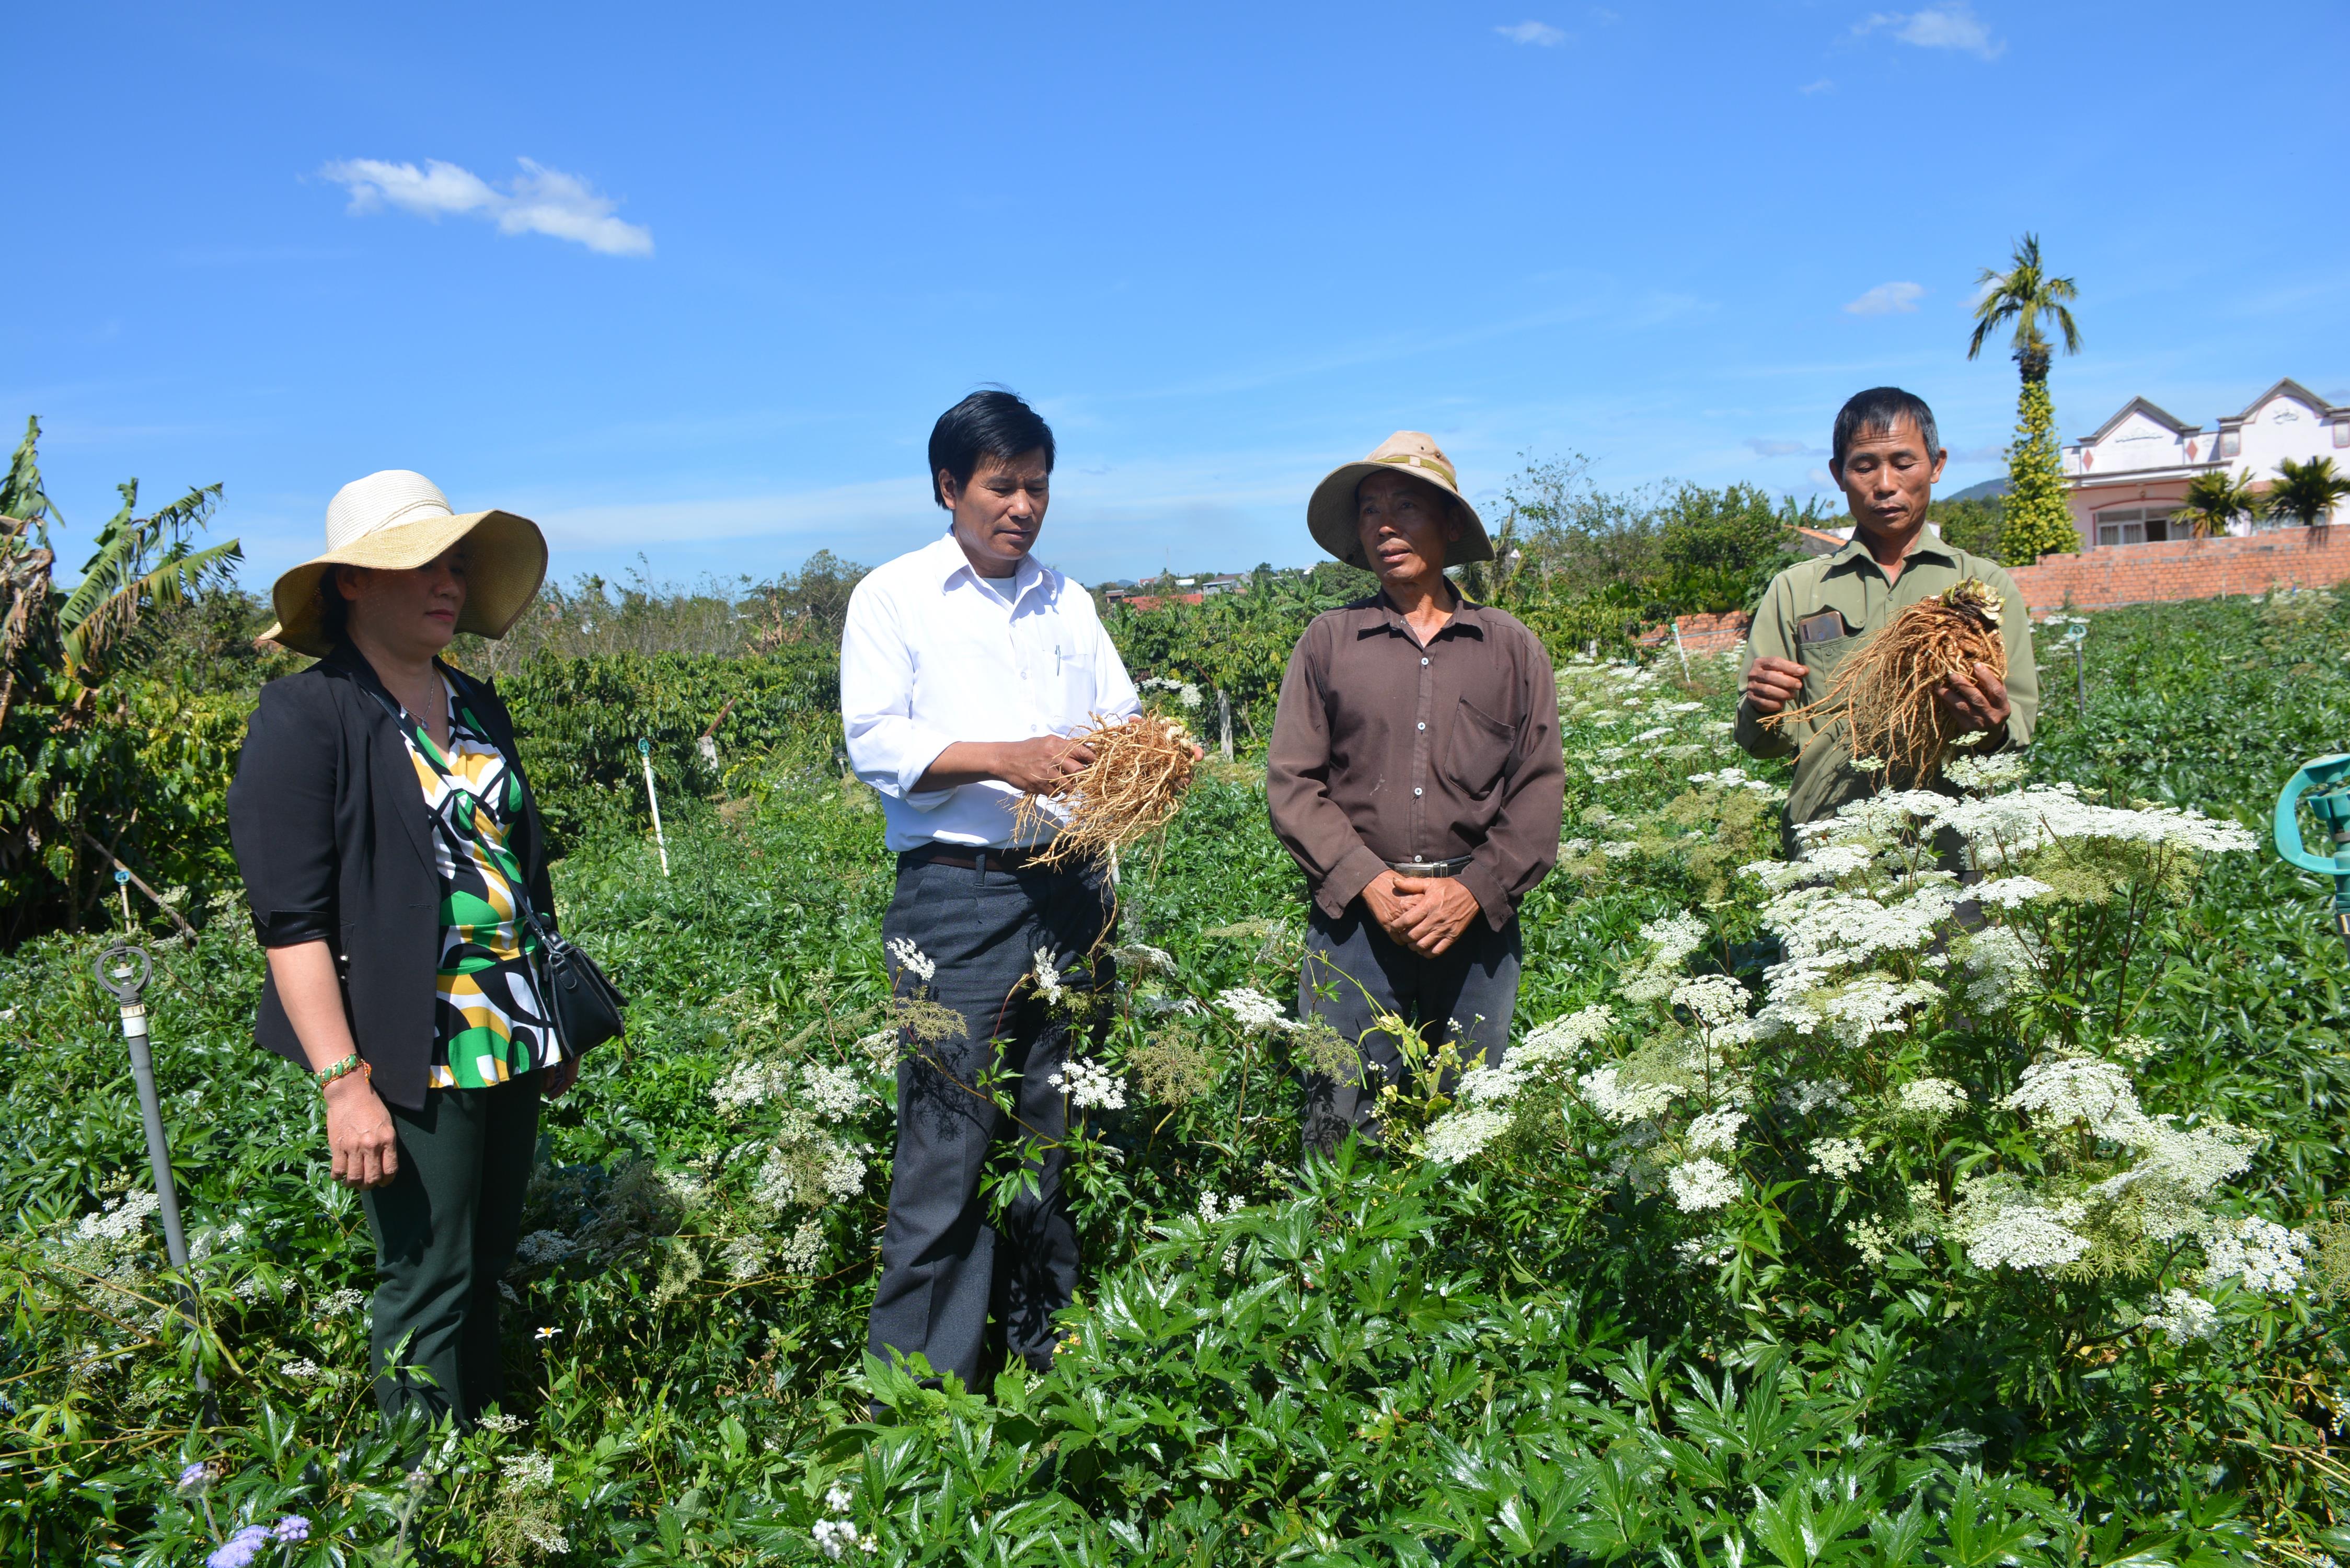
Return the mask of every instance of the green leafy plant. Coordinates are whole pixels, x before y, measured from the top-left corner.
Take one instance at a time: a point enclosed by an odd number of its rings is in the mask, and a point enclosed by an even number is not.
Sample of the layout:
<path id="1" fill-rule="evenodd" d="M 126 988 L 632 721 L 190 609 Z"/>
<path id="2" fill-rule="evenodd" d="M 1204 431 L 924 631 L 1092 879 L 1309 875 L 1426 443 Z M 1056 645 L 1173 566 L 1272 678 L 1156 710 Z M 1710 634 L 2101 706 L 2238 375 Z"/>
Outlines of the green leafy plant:
<path id="1" fill-rule="evenodd" d="M 2232 475 L 2224 470 L 2214 470 L 2197 474 L 2187 485 L 2179 517 L 2187 521 L 2197 539 L 2224 535 L 2238 519 L 2257 520 L 2268 507 L 2265 499 L 2256 487 L 2248 470 Z"/>

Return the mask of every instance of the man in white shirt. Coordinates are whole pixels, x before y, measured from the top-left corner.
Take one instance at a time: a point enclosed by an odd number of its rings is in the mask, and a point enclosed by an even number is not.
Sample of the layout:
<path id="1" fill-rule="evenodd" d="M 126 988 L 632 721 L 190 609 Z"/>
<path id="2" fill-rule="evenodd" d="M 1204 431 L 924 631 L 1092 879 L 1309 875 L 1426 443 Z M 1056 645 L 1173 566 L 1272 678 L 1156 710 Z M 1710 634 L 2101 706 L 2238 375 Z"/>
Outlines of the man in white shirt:
<path id="1" fill-rule="evenodd" d="M 880 1279 L 868 1327 L 871 1353 L 925 1356 L 931 1370 L 975 1386 L 999 1350 L 1049 1368 L 1055 1315 L 1074 1295 L 1078 1259 L 1076 1231 L 1061 1181 L 1067 1106 L 1058 1084 L 1075 1031 L 1066 1012 L 1050 1007 L 1033 979 L 1041 959 L 1080 991 L 1107 986 L 1111 892 L 1097 867 L 1047 869 L 1032 862 L 1049 824 L 1022 840 L 1014 828 L 1016 805 L 1093 760 L 1069 735 L 1139 711 L 1136 691 L 1085 590 L 1031 556 L 1046 510 L 1055 442 L 1046 423 L 1011 392 L 977 391 L 941 417 L 929 441 L 934 498 L 953 518 L 948 535 L 872 572 L 853 592 L 842 637 L 841 698 L 851 767 L 882 796 L 888 847 L 899 853 L 898 885 L 882 929 L 897 993 L 941 1002 L 964 1020 L 964 1035 L 912 1046 L 899 1068 L 897 1143 Z M 993 1224 L 979 1183 L 990 1147 L 998 1137 L 1030 1145 L 1027 1180 Z M 993 1072 L 1015 1107 L 1004 1116 L 981 1085 Z"/>

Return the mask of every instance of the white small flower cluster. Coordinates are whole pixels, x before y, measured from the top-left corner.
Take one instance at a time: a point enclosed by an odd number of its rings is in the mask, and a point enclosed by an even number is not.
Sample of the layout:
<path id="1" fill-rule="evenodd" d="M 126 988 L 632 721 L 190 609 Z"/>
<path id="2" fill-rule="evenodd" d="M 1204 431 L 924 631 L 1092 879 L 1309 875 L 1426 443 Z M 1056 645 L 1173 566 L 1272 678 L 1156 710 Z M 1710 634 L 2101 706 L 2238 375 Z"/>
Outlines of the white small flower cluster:
<path id="1" fill-rule="evenodd" d="M 2207 817 L 2195 811 L 2159 805 L 2123 808 L 2084 800 L 2071 785 L 2035 785 L 2002 794 L 1960 801 L 1942 800 L 1927 830 L 1952 829 L 1965 839 L 1976 865 L 1989 868 L 2061 840 L 2097 840 L 2182 849 L 2196 853 L 2246 852 L 2257 847 L 2257 838 L 2238 823 Z"/>
<path id="2" fill-rule="evenodd" d="M 1251 1032 L 1285 1030 L 1295 1030 L 1299 1024 L 1284 1015 L 1278 1002 L 1252 988 L 1242 987 L 1221 990 L 1216 999 L 1218 1004 L 1226 1010 L 1243 1029 Z"/>
<path id="3" fill-rule="evenodd" d="M 1525 1067 L 1569 1062 L 1577 1058 L 1587 1046 L 1604 1037 L 1616 1022 L 1610 1009 L 1603 1003 L 1593 1003 L 1571 1014 L 1560 1016 L 1530 1031 L 1507 1059 L 1511 1064 Z"/>
<path id="4" fill-rule="evenodd" d="M 817 1521 L 810 1530 L 814 1543 L 827 1561 L 840 1561 L 853 1546 L 868 1555 L 878 1551 L 878 1541 L 872 1533 L 860 1534 L 851 1515 L 855 1501 L 854 1495 L 845 1488 L 837 1485 L 828 1489 L 825 1501 L 830 1516 Z"/>
<path id="5" fill-rule="evenodd" d="M 780 1272 L 789 1274 L 809 1274 L 815 1272 L 825 1253 L 825 1240 L 822 1221 L 812 1216 L 800 1220 L 790 1238 L 780 1247 L 775 1262 Z"/>
<path id="6" fill-rule="evenodd" d="M 2303 1255 L 2311 1244 L 2307 1235 L 2255 1215 L 2234 1220 L 2216 1220 L 2201 1239 L 2207 1263 L 2205 1282 L 2215 1285 L 2231 1279 L 2248 1290 L 2277 1295 L 2294 1292 L 2304 1267 Z"/>
<path id="7" fill-rule="evenodd" d="M 2219 1312 L 2213 1303 L 2183 1289 L 2172 1288 L 2157 1303 L 2147 1303 L 2140 1328 L 2161 1333 L 2175 1345 L 2213 1339 L 2219 1330 Z"/>
<path id="8" fill-rule="evenodd" d="M 1902 1115 L 1929 1119 L 1937 1119 L 1956 1114 L 1970 1102 L 1963 1087 L 1950 1080 L 1929 1076 L 1913 1079 L 1901 1085 L 1896 1094 L 1896 1106 Z"/>
<path id="9" fill-rule="evenodd" d="M 536 1490 L 552 1488 L 556 1482 L 553 1457 L 538 1451 L 501 1457 L 500 1462 L 502 1488 L 515 1491 Z"/>
<path id="10" fill-rule="evenodd" d="M 1969 895 L 1977 902 L 2012 911 L 2022 908 L 2029 902 L 2052 896 L 2056 891 L 2052 886 L 2028 876 L 2009 876 L 1980 883 L 1969 890 Z"/>
<path id="11" fill-rule="evenodd" d="M 823 1119 L 837 1122 L 854 1115 L 867 1096 L 854 1072 L 847 1066 L 828 1066 L 811 1063 L 802 1065 L 800 1075 L 806 1100 Z"/>
<path id="12" fill-rule="evenodd" d="M 1035 975 L 1037 992 L 1047 1003 L 1057 1004 L 1063 1000 L 1066 991 L 1062 981 L 1061 972 L 1055 963 L 1052 949 L 1041 945 L 1034 953 Z"/>
<path id="13" fill-rule="evenodd" d="M 910 938 L 900 937 L 889 940 L 885 945 L 885 950 L 901 969 L 910 971 L 926 983 L 935 978 L 936 962 L 925 956 Z"/>
<path id="14" fill-rule="evenodd" d="M 1167 677 L 1149 677 L 1137 683 L 1139 689 L 1145 691 L 1162 691 L 1175 694 L 1181 705 L 1187 709 L 1197 709 L 1201 706 L 1203 700 L 1201 690 L 1195 684 Z"/>
<path id="15" fill-rule="evenodd" d="M 1708 1239 L 1689 1239 L 1676 1244 L 1675 1251 L 1684 1263 L 1692 1267 L 1720 1267 L 1735 1258 L 1739 1252 L 1736 1238 L 1726 1235 L 1717 1235 Z"/>
<path id="16" fill-rule="evenodd" d="M 1823 1080 L 1794 1079 L 1782 1089 L 1779 1102 L 1798 1116 L 1808 1116 L 1818 1110 L 1839 1112 L 1850 1109 L 1846 1098 L 1850 1087 L 1841 1079 L 1834 1077 Z"/>
<path id="17" fill-rule="evenodd" d="M 82 1215 L 70 1235 L 74 1244 L 120 1245 L 140 1235 L 145 1220 L 160 1210 L 160 1199 L 152 1190 L 140 1189 L 109 1201 L 100 1213 Z"/>
<path id="18" fill-rule="evenodd" d="M 577 1251 L 577 1243 L 569 1236 L 555 1230 L 540 1230 L 524 1237 L 515 1244 L 515 1256 L 516 1263 L 527 1267 L 535 1267 L 561 1261 Z"/>
<path id="19" fill-rule="evenodd" d="M 525 1424 L 521 1417 L 501 1411 L 491 1411 L 478 1417 L 478 1425 L 501 1437 L 511 1436 L 523 1428 Z"/>
<path id="20" fill-rule="evenodd" d="M 1945 762 L 1941 770 L 1946 779 L 1962 790 L 1982 793 L 2021 783 L 2029 770 L 2028 757 L 2021 752 L 2003 752 L 1984 755 L 1957 755 Z"/>
<path id="21" fill-rule="evenodd" d="M 750 1060 L 737 1063 L 711 1089 L 710 1097 L 721 1111 L 733 1116 L 789 1093 L 791 1075 L 787 1063 Z"/>
<path id="22" fill-rule="evenodd" d="M 1514 1117 L 1506 1109 L 1474 1106 L 1449 1112 L 1430 1125 L 1420 1147 L 1425 1158 L 1440 1165 L 1454 1166 L 1476 1156 L 1508 1129 Z"/>
<path id="23" fill-rule="evenodd" d="M 1739 1130 L 1750 1118 L 1746 1113 L 1733 1108 L 1721 1108 L 1701 1115 L 1691 1121 L 1685 1135 L 1685 1142 L 1691 1150 L 1734 1151 Z"/>
<path id="24" fill-rule="evenodd" d="M 727 1278 L 738 1282 L 747 1281 L 757 1277 L 763 1271 L 766 1259 L 766 1246 L 764 1239 L 754 1236 L 734 1238 L 722 1250 L 718 1260 L 722 1270 Z"/>
<path id="25" fill-rule="evenodd" d="M 368 1303 L 369 1296 L 356 1288 L 343 1287 L 330 1293 L 319 1300 L 317 1310 L 320 1315 L 336 1316 L 348 1315 L 362 1310 Z"/>
<path id="26" fill-rule="evenodd" d="M 1227 1197 L 1210 1189 L 1202 1192 L 1197 1206 L 1198 1214 L 1204 1222 L 1213 1224 L 1234 1217 L 1247 1206 L 1245 1200 L 1237 1195 Z"/>
<path id="27" fill-rule="evenodd" d="M 1176 961 L 1167 950 L 1137 941 L 1110 949 L 1110 956 L 1115 962 L 1138 975 L 1153 974 L 1171 977 L 1178 971 Z"/>
<path id="28" fill-rule="evenodd" d="M 1631 737 L 1632 744 L 1645 744 L 1669 736 L 1674 732 L 1672 727 L 1669 725 L 1655 727 L 1642 732 Z"/>
<path id="29" fill-rule="evenodd" d="M 1738 765 L 1729 765 L 1710 773 L 1700 773 L 1688 775 L 1688 782 L 1702 789 L 1733 790 L 1740 789 L 1772 797 L 1780 796 L 1783 792 L 1767 781 L 1752 778 Z"/>
<path id="30" fill-rule="evenodd" d="M 1679 1085 L 1656 1081 L 1627 1079 L 1627 1068 L 1617 1064 L 1589 1072 L 1577 1081 L 1584 1098 L 1605 1119 L 1622 1125 L 1653 1119 L 1661 1115 L 1684 1090 Z"/>
<path id="31" fill-rule="evenodd" d="M 2095 1056 L 2062 1056 L 2043 1059 L 2024 1067 L 2017 1088 L 1999 1102 L 2000 1107 L 2031 1114 L 2036 1125 L 2054 1128 L 2085 1124 L 2094 1135 L 2109 1138 L 2144 1118 L 2126 1068 Z"/>
<path id="32" fill-rule="evenodd" d="M 1742 1189 L 1735 1174 L 1711 1158 L 1699 1157 L 1677 1166 L 1668 1173 L 1667 1183 L 1677 1208 L 1683 1212 L 1704 1212 L 1724 1207 L 1740 1198 Z"/>
<path id="33" fill-rule="evenodd" d="M 1675 987 L 1668 998 L 1674 1006 L 1688 1008 L 1701 1028 L 1711 1032 L 1745 1017 L 1750 996 L 1742 983 L 1730 975 L 1714 974 L 1691 977 Z"/>
<path id="34" fill-rule="evenodd" d="M 1089 1061 L 1072 1062 L 1048 1076 L 1048 1084 L 1064 1091 L 1076 1109 L 1123 1109 L 1127 1105 L 1124 1079 L 1099 1064 Z"/>
<path id="35" fill-rule="evenodd" d="M 317 1379 L 325 1376 L 323 1370 L 316 1361 L 307 1357 L 301 1357 L 282 1365 L 279 1368 L 280 1375 L 289 1378 L 303 1380 Z"/>
<path id="36" fill-rule="evenodd" d="M 1846 1179 L 1860 1171 L 1867 1162 L 1866 1146 L 1859 1140 L 1851 1138 L 1824 1137 L 1814 1141 L 1810 1146 L 1812 1156 L 1809 1169 L 1839 1180 Z"/>
<path id="37" fill-rule="evenodd" d="M 1967 1256 L 1978 1268 L 1993 1269 L 2003 1265 L 2019 1269 L 2045 1271 L 2075 1262 L 2088 1250 L 2089 1240 L 2070 1228 L 2085 1217 L 2082 1204 L 2068 1201 L 2051 1210 L 2031 1202 L 2018 1200 L 1999 1209 L 1987 1220 L 1974 1229 L 1967 1243 Z"/>
<path id="38" fill-rule="evenodd" d="M 1963 960 L 1970 979 L 1964 992 L 1970 1004 L 1987 1011 L 2000 1010 L 2034 986 L 2043 971 L 2044 951 L 2037 935 L 1994 924 L 1972 934 L 1965 943 Z"/>

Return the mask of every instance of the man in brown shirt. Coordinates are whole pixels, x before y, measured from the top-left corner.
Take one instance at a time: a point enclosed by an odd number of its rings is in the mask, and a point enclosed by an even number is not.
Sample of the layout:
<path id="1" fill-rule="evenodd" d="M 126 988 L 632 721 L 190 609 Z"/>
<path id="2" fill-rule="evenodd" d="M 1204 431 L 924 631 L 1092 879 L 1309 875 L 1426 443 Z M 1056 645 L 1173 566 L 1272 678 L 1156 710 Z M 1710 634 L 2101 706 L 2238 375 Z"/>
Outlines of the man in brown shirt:
<path id="1" fill-rule="evenodd" d="M 1516 905 L 1555 864 L 1563 809 L 1563 764 L 1554 670 L 1539 639 L 1509 614 L 1467 601 L 1443 575 L 1446 565 L 1493 558 L 1482 524 L 1458 491 L 1452 465 L 1427 435 L 1405 431 L 1323 481 L 1309 504 L 1309 529 L 1332 555 L 1379 575 L 1380 592 L 1316 618 L 1296 646 L 1285 672 L 1267 762 L 1272 826 L 1306 876 L 1313 906 L 1300 985 L 1300 1016 L 1319 1017 L 1361 1048 L 1363 1071 L 1306 1083 L 1307 1147 L 1327 1150 L 1350 1130 L 1374 1139 L 1378 1091 L 1409 1073 L 1400 1041 L 1372 1027 L 1380 1012 L 1403 1017 L 1431 1044 L 1455 1039 L 1463 1063 L 1502 1061 L 1517 992 L 1521 948 Z"/>

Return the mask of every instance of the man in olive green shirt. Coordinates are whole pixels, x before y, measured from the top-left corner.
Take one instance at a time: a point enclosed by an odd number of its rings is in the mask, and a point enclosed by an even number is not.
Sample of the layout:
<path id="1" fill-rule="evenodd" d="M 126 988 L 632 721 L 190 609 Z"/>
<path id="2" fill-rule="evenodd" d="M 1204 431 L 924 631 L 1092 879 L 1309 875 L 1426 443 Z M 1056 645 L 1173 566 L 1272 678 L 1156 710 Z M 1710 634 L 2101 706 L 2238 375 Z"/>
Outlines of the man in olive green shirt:
<path id="1" fill-rule="evenodd" d="M 1830 471 L 1846 494 L 1855 536 L 1841 551 L 1783 570 L 1762 596 L 1750 633 L 1750 659 L 1734 732 L 1740 747 L 1757 758 L 1797 757 L 1785 820 L 1792 850 L 1794 828 L 1875 792 L 1881 777 L 1854 768 L 1841 723 L 1798 721 L 1766 728 L 1762 719 L 1824 698 L 1837 665 L 1902 609 L 1972 576 L 1998 591 L 2005 607 L 2001 627 L 2008 667 L 2004 680 L 1978 662 L 1970 679 L 1945 680 L 1939 698 L 1981 753 L 2028 743 L 2039 698 L 2027 607 L 2010 576 L 1994 562 L 1949 545 L 1927 524 L 1927 509 L 1946 460 L 1930 410 L 1921 399 L 1895 388 L 1877 388 L 1855 396 L 1838 414 Z M 1897 785 L 1932 788 L 1935 780 L 1893 780 Z"/>

